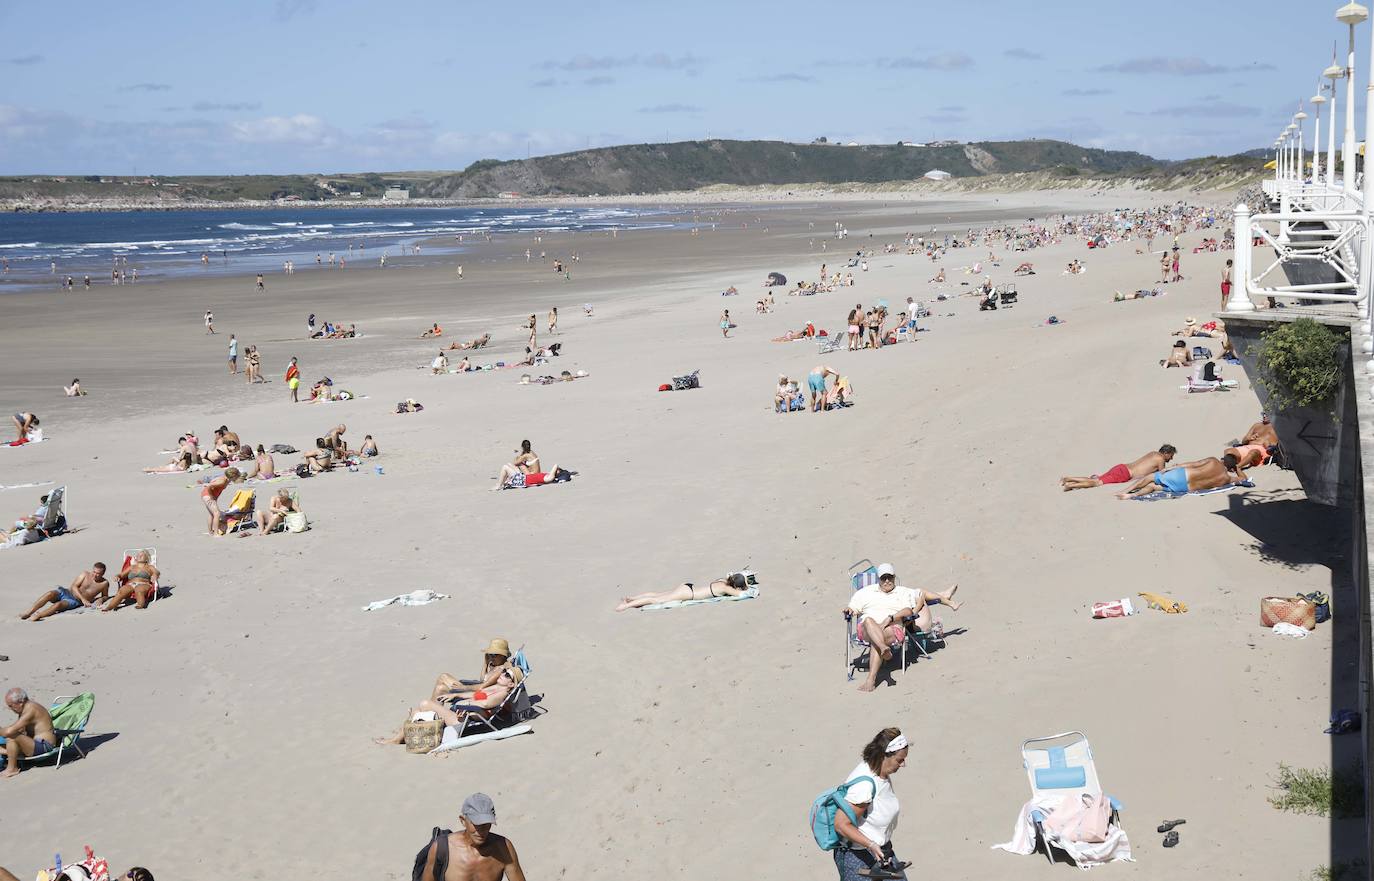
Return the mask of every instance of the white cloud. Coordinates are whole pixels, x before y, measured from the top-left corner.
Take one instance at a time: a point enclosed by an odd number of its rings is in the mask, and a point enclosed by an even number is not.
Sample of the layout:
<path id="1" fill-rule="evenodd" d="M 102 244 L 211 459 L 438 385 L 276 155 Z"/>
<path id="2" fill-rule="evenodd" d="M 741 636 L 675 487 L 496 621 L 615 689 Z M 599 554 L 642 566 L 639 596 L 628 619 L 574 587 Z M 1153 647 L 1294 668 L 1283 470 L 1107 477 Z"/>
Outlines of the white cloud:
<path id="1" fill-rule="evenodd" d="M 321 118 L 307 114 L 297 114 L 290 116 L 272 116 L 231 123 L 230 129 L 235 139 L 247 143 L 287 143 L 317 146 L 330 146 L 338 140 L 332 130 Z"/>

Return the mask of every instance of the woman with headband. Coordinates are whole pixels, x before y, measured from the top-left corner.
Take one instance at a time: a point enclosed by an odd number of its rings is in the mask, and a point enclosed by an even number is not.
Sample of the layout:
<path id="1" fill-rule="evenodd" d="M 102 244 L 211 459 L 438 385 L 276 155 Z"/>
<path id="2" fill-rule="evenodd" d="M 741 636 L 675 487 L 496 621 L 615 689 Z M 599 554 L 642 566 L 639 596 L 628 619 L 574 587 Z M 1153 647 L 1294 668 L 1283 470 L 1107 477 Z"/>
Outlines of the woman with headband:
<path id="1" fill-rule="evenodd" d="M 845 782 L 852 782 L 844 798 L 853 807 L 859 824 L 851 823 L 842 810 L 835 813 L 835 830 L 847 842 L 833 852 L 840 881 L 862 881 L 879 878 L 905 879 L 904 868 L 910 864 L 896 860 L 890 838 L 898 823 L 900 806 L 890 780 L 892 774 L 904 767 L 909 750 L 908 741 L 898 728 L 885 728 L 863 748 L 861 761 Z"/>

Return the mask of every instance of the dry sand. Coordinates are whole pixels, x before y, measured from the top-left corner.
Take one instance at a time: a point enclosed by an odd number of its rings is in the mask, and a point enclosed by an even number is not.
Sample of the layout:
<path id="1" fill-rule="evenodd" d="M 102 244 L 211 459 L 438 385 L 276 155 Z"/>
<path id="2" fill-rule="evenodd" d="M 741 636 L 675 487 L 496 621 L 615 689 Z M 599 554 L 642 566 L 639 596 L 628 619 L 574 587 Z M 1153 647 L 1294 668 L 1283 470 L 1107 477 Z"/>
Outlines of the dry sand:
<path id="1" fill-rule="evenodd" d="M 0 781 L 1 862 L 21 876 L 90 842 L 117 867 L 146 864 L 161 878 L 404 877 L 432 825 L 453 825 L 465 794 L 489 792 L 531 878 L 831 878 L 835 869 L 806 832 L 809 800 L 847 774 L 876 730 L 898 724 L 918 746 L 894 782 L 905 807 L 896 850 L 939 878 L 1060 877 L 1041 860 L 988 850 L 1006 837 L 1028 790 L 1017 747 L 1025 737 L 1081 728 L 1092 740 L 1104 784 L 1123 801 L 1138 861 L 1102 870 L 1116 878 L 1294 877 L 1330 860 L 1328 820 L 1279 813 L 1264 802 L 1277 762 L 1324 766 L 1332 748 L 1321 732 L 1333 698 L 1331 627 L 1291 642 L 1259 629 L 1259 596 L 1331 588 L 1342 515 L 1307 505 L 1292 473 L 1258 468 L 1256 491 L 1152 504 L 1116 501 L 1107 489 L 1061 493 L 1058 476 L 1098 471 L 1171 441 L 1185 460 L 1215 454 L 1254 420 L 1258 407 L 1246 381 L 1231 394 L 1185 395 L 1180 372 L 1157 367 L 1183 317 L 1213 310 L 1222 255 L 1184 255 L 1185 280 L 1160 299 L 1111 304 L 1111 290 L 1148 286 L 1158 264 L 1129 245 L 1089 253 L 1078 241 L 1029 253 L 1041 274 L 1019 281 L 1020 305 L 981 315 L 970 297 L 939 303 L 916 344 L 818 358 L 813 344 L 768 342 L 809 320 L 835 331 L 854 302 L 933 300 L 927 259 L 879 253 L 854 288 L 810 298 L 780 297 L 776 314 L 755 317 L 752 304 L 767 270 L 807 279 L 855 248 L 899 240 L 900 232 L 1106 206 L 1102 195 L 1038 193 L 933 206 L 815 203 L 719 210 L 716 232 L 544 237 L 549 256 L 581 252 L 569 283 L 523 258 L 527 237 L 501 238 L 466 258 L 463 282 L 442 259 L 270 277 L 265 297 L 246 279 L 172 282 L 78 293 L 6 295 L 0 333 L 2 411 L 37 410 L 50 440 L 0 454 L 0 485 L 50 479 L 69 484 L 74 535 L 0 554 L 0 680 L 42 698 L 91 689 L 97 696 L 85 760 Z M 379 441 L 385 474 L 343 472 L 297 483 L 313 527 L 304 535 L 211 539 L 187 476 L 143 476 L 182 431 L 228 424 L 248 441 L 302 446 L 339 420 Z M 493 635 L 527 647 L 542 710 L 533 734 L 430 759 L 369 742 L 395 727 L 441 671 L 471 676 Z M 868 696 L 844 679 L 842 640 L 847 566 L 861 557 L 893 561 L 904 584 L 941 588 L 957 580 L 966 607 L 943 618 L 966 631 Z M 127 547 L 152 544 L 174 593 L 146 611 L 64 614 L 37 625 L 16 620 L 37 594 Z M 565 354 L 552 367 L 591 372 L 575 384 L 522 388 L 518 370 L 433 378 L 424 370 L 437 346 L 414 336 L 436 319 L 451 340 L 493 332 L 489 362 L 523 348 L 520 317 L 559 305 Z M 618 596 L 711 578 L 747 563 L 761 575 L 760 600 L 669 611 L 613 613 Z M 826 362 L 853 378 L 858 406 L 836 413 L 774 415 L 770 397 L 777 373 L 800 376 Z M 581 472 L 572 484 L 492 495 L 492 476 L 524 437 L 544 459 Z M 1191 605 L 1187 615 L 1091 621 L 1089 605 L 1144 590 L 1167 591 Z M 289 405 L 280 376 L 294 353 L 308 382 L 323 373 L 366 398 L 336 405 Z M 224 374 L 229 331 L 264 350 L 264 387 Z M 367 337 L 337 344 L 301 340 L 306 313 L 357 324 Z M 365 603 L 422 587 L 453 595 L 437 605 L 362 613 Z M 658 383 L 700 367 L 703 389 L 659 395 Z M 0 491 L 6 517 L 31 510 L 39 489 Z M 1181 848 L 1161 850 L 1154 825 L 1186 816 Z M 949 292 L 961 291 L 954 268 L 987 250 L 951 253 Z M 91 391 L 79 401 L 60 395 L 73 374 Z M 715 326 L 722 306 L 739 320 L 729 340 Z M 837 219 L 855 235 L 818 248 Z M 407 396 L 427 405 L 422 415 L 390 413 Z M 213 307 L 220 335 L 204 336 L 199 316 Z M 1089 273 L 1068 278 L 1057 271 L 1076 256 Z M 993 279 L 1007 280 L 1018 255 L 1008 254 Z"/>

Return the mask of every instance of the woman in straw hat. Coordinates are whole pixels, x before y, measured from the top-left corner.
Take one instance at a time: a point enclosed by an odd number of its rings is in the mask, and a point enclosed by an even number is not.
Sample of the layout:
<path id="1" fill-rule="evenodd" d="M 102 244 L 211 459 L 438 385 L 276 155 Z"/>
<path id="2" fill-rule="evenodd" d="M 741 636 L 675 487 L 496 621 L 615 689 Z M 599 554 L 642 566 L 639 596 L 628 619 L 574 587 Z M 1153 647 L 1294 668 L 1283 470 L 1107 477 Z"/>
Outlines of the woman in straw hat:
<path id="1" fill-rule="evenodd" d="M 443 673 L 436 682 L 432 696 L 408 711 L 404 721 L 412 720 L 417 713 L 431 712 L 444 723 L 461 731 L 470 712 L 487 716 L 500 707 L 524 678 L 524 673 L 513 661 L 508 641 L 495 637 L 484 651 L 484 672 L 481 680 L 459 680 Z M 404 723 L 393 736 L 375 739 L 378 744 L 404 744 Z"/>

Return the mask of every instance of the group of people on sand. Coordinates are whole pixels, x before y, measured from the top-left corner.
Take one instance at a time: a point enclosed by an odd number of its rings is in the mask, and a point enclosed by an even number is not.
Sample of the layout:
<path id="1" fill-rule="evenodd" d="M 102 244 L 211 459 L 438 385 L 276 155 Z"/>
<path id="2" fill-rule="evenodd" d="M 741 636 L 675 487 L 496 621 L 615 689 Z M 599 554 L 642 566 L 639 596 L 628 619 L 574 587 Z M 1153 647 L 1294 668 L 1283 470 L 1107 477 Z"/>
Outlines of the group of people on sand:
<path id="1" fill-rule="evenodd" d="M 150 549 L 140 549 L 126 559 L 113 586 L 106 577 L 107 568 L 104 562 L 95 562 L 91 568 L 80 573 L 68 587 L 58 587 L 41 594 L 29 610 L 20 616 L 21 620 L 41 621 L 54 615 L 79 608 L 99 608 L 103 611 L 113 611 L 130 601 L 139 609 L 143 609 L 155 598 L 160 571 L 152 561 Z M 115 592 L 111 597 L 112 586 Z"/>
<path id="2" fill-rule="evenodd" d="M 1117 494 L 1119 499 L 1131 499 L 1159 492 L 1178 494 L 1204 491 L 1249 483 L 1246 469 L 1272 464 L 1283 465 L 1283 458 L 1277 434 L 1268 416 L 1264 415 L 1240 439 L 1226 446 L 1219 455 L 1173 465 L 1176 449 L 1172 444 L 1163 444 L 1158 450 L 1146 453 L 1130 463 L 1117 464 L 1100 474 L 1062 477 L 1060 483 L 1064 491 L 1130 483 L 1129 488 Z"/>
<path id="3" fill-rule="evenodd" d="M 491 491 L 522 488 L 570 481 L 575 473 L 555 464 L 545 470 L 537 454 L 533 453 L 531 442 L 527 439 L 522 441 L 514 459 L 502 466 L 497 476 L 497 484 Z"/>
<path id="4" fill-rule="evenodd" d="M 353 338 L 357 336 L 356 325 L 351 323 L 346 327 L 341 323 L 325 321 L 322 326 L 317 325 L 315 313 L 311 313 L 307 319 L 307 339 L 336 339 Z"/>
<path id="5" fill-rule="evenodd" d="M 17 547 L 42 541 L 52 536 L 59 535 L 66 531 L 67 525 L 65 514 L 61 508 L 55 512 L 50 512 L 50 506 L 53 502 L 51 494 L 45 494 L 40 497 L 38 505 L 32 513 L 18 517 L 10 529 L 0 528 L 0 548 Z M 49 513 L 55 514 L 49 523 Z"/>
<path id="6" fill-rule="evenodd" d="M 1192 338 L 1206 338 L 1219 340 L 1219 358 L 1235 363 L 1239 361 L 1223 322 L 1214 320 L 1199 324 L 1194 317 L 1189 316 L 1185 320 L 1185 326 L 1181 329 L 1173 332 L 1172 336 L 1184 338 L 1174 341 L 1167 357 L 1159 362 L 1164 368 L 1177 367 L 1192 367 L 1195 361 L 1190 343 Z M 1211 361 L 1206 357 L 1203 361 Z"/>

